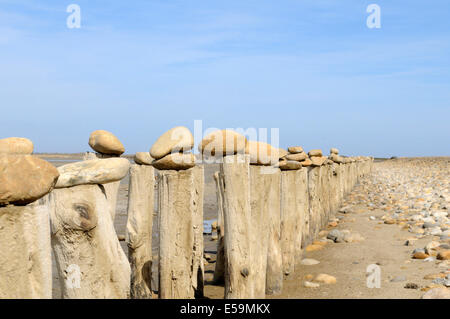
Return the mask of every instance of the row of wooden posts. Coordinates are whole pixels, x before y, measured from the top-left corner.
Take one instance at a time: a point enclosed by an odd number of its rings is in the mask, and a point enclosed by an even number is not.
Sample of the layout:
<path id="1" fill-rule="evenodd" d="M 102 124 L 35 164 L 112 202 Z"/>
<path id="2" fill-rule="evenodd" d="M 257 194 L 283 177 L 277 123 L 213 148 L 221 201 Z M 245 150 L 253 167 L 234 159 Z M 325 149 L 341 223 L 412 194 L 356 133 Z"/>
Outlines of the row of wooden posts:
<path id="1" fill-rule="evenodd" d="M 170 170 L 158 171 L 155 179 L 155 170 L 152 166 L 133 164 L 130 170 L 126 240 L 128 247 L 128 260 L 122 249 L 114 228 L 115 208 L 119 182 L 102 185 L 83 185 L 54 190 L 36 202 L 25 206 L 10 206 L 0 209 L 0 223 L 5 231 L 0 231 L 0 243 L 4 243 L 0 252 L 0 298 L 52 298 L 52 248 L 55 257 L 63 298 L 152 298 L 151 282 L 152 274 L 152 233 L 155 198 L 153 189 L 157 188 L 159 252 L 158 265 L 159 279 L 158 290 L 159 298 L 193 298 L 203 296 L 204 280 L 203 208 L 204 176 L 203 165 L 179 171 Z M 344 164 L 337 163 L 286 171 L 271 167 L 250 165 L 248 155 L 225 156 L 215 177 L 218 205 L 218 245 L 214 281 L 225 285 L 224 298 L 264 298 L 266 294 L 277 294 L 282 292 L 283 277 L 293 272 L 302 255 L 303 248 L 311 242 L 335 212 L 344 195 L 353 188 L 359 177 L 371 172 L 372 160 L 368 158 Z"/>

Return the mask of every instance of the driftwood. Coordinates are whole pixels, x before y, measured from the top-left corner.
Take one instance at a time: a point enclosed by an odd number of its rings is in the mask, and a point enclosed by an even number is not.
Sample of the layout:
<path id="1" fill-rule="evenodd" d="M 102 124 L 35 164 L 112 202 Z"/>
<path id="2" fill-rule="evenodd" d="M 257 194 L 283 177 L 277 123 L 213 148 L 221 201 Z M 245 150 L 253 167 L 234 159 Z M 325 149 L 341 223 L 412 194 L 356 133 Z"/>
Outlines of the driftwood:
<path id="1" fill-rule="evenodd" d="M 56 263 L 60 276 L 63 298 L 128 298 L 130 283 L 130 265 L 120 245 L 109 213 L 110 209 L 104 187 L 100 185 L 81 185 L 68 188 L 55 189 L 49 196 L 49 205 L 51 209 L 51 220 L 52 244 L 55 255 Z"/>
<path id="2" fill-rule="evenodd" d="M 154 186 L 155 182 L 154 169 L 152 166 L 133 164 L 130 169 L 128 200 L 128 207 L 127 212 L 128 216 L 126 230 L 126 240 L 128 248 L 128 258 L 131 268 L 131 282 L 130 288 L 131 298 L 140 299 L 152 298 L 151 282 L 152 276 L 152 235 L 154 204 Z"/>
<path id="3" fill-rule="evenodd" d="M 115 220 L 117 201 L 118 193 L 120 185 L 120 181 L 115 181 L 117 182 L 112 182 L 105 184 L 103 184 L 108 202 L 110 214 L 113 221 Z M 85 160 L 100 159 L 105 158 L 120 157 L 117 155 L 109 155 L 97 153 L 90 152 L 86 152 L 83 159 Z"/>
<path id="4" fill-rule="evenodd" d="M 166 299 L 194 298 L 203 296 L 203 279 L 204 275 L 203 254 L 203 167 L 195 167 L 190 169 L 177 171 L 171 170 L 159 171 L 159 229 L 160 240 L 159 255 L 159 298 Z"/>
<path id="5" fill-rule="evenodd" d="M 52 282 L 49 207 L 40 200 L 24 206 L 15 206 L 11 205 L 0 208 L 0 299 L 11 298 L 45 298 L 47 299 L 52 298 Z"/>

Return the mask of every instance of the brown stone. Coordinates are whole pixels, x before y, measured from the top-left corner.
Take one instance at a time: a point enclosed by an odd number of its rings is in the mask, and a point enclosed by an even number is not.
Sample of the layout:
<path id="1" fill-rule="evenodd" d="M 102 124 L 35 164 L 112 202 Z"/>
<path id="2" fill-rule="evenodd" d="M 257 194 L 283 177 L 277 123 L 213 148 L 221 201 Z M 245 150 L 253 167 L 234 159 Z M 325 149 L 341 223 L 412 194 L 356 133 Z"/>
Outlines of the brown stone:
<path id="1" fill-rule="evenodd" d="M 219 130 L 211 133 L 204 137 L 200 144 L 198 148 L 201 153 L 206 156 L 218 156 L 238 154 L 244 154 L 246 149 L 247 140 L 244 136 L 236 132 L 229 130 Z"/>
<path id="2" fill-rule="evenodd" d="M 335 155 L 339 154 L 339 150 L 336 148 L 331 148 L 330 150 L 330 154 L 337 154 Z"/>
<path id="3" fill-rule="evenodd" d="M 429 257 L 429 255 L 422 252 L 417 252 L 413 254 L 413 258 L 416 259 L 425 259 Z"/>
<path id="4" fill-rule="evenodd" d="M 171 153 L 186 152 L 192 149 L 194 145 L 194 138 L 192 134 L 189 129 L 183 126 L 180 126 L 172 128 L 159 137 L 153 145 L 150 150 L 150 154 L 153 158 L 158 159 L 162 158 L 167 155 Z"/>
<path id="5" fill-rule="evenodd" d="M 312 163 L 312 166 L 320 166 L 324 164 L 326 162 L 327 158 L 328 157 L 320 156 L 322 157 L 315 156 L 310 158 Z"/>
<path id="6" fill-rule="evenodd" d="M 145 165 L 151 165 L 154 159 L 152 158 L 148 152 L 137 152 L 134 157 L 134 160 L 136 164 Z"/>
<path id="7" fill-rule="evenodd" d="M 253 141 L 248 141 L 246 147 L 246 153 L 250 155 L 250 164 L 265 165 L 274 165 L 278 163 L 278 159 L 280 158 L 278 149 L 273 147 L 269 144 L 263 142 Z"/>
<path id="8" fill-rule="evenodd" d="M 285 158 L 285 159 L 293 161 L 299 161 L 299 162 L 304 160 L 308 158 L 307 154 L 303 152 L 302 153 L 290 154 L 286 155 Z"/>
<path id="9" fill-rule="evenodd" d="M 46 161 L 31 155 L 0 155 L 0 205 L 11 204 L 24 205 L 32 202 L 44 196 L 52 190 L 59 176 L 58 170 L 52 165 Z"/>
<path id="10" fill-rule="evenodd" d="M 335 277 L 330 275 L 324 274 L 320 274 L 315 277 L 314 282 L 316 282 L 328 284 L 336 284 L 337 281 Z"/>
<path id="11" fill-rule="evenodd" d="M 297 170 L 302 168 L 302 164 L 299 162 L 295 161 L 281 160 L 278 165 L 278 167 L 282 170 Z"/>
<path id="12" fill-rule="evenodd" d="M 300 153 L 304 152 L 303 148 L 300 146 L 293 146 L 288 148 L 289 153 L 294 154 Z"/>
<path id="13" fill-rule="evenodd" d="M 0 139 L 0 155 L 1 153 L 10 154 L 22 154 L 24 155 L 33 153 L 33 149 L 34 147 L 32 141 L 26 138 L 15 137 L 12 137 L 8 138 Z"/>
<path id="14" fill-rule="evenodd" d="M 312 165 L 312 161 L 308 158 L 306 159 L 305 160 L 300 162 L 302 165 L 302 167 L 308 167 Z"/>
<path id="15" fill-rule="evenodd" d="M 340 156 L 336 154 L 332 153 L 329 157 L 329 159 L 336 163 L 343 163 L 343 158 Z"/>
<path id="16" fill-rule="evenodd" d="M 309 157 L 322 157 L 323 155 L 322 150 L 318 149 L 313 149 L 315 150 L 310 150 L 308 153 Z"/>
<path id="17" fill-rule="evenodd" d="M 320 250 L 324 248 L 324 246 L 322 245 L 317 245 L 311 244 L 313 245 L 308 245 L 305 250 L 308 252 L 310 252 Z"/>
<path id="18" fill-rule="evenodd" d="M 120 155 L 124 153 L 125 149 L 123 145 L 120 141 L 115 135 L 110 132 L 103 130 L 97 130 L 92 132 L 89 139 L 89 144 L 93 150 L 102 154 Z"/>
<path id="19" fill-rule="evenodd" d="M 159 170 L 185 170 L 191 168 L 195 166 L 195 156 L 190 153 L 173 153 L 167 155 L 161 159 L 155 160 L 151 163 L 153 167 Z"/>
<path id="20" fill-rule="evenodd" d="M 450 250 L 445 250 L 440 252 L 439 252 L 437 256 L 437 259 L 442 260 L 450 260 Z"/>
<path id="21" fill-rule="evenodd" d="M 282 148 L 279 148 L 279 158 L 284 158 L 287 154 L 288 156 L 289 152 Z"/>

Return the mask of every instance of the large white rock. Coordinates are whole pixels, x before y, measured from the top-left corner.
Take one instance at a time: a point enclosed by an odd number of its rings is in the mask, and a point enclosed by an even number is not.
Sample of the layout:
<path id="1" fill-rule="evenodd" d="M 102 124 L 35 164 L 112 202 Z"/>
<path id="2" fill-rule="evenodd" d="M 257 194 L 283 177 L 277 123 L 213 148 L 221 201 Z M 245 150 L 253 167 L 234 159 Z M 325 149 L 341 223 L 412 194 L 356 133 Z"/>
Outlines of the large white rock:
<path id="1" fill-rule="evenodd" d="M 55 187 L 58 188 L 70 187 L 78 185 L 95 184 L 104 184 L 121 180 L 126 176 L 130 167 L 130 163 L 128 159 L 124 158 L 109 158 L 107 159 L 96 159 L 68 164 L 58 167 L 60 175 Z"/>

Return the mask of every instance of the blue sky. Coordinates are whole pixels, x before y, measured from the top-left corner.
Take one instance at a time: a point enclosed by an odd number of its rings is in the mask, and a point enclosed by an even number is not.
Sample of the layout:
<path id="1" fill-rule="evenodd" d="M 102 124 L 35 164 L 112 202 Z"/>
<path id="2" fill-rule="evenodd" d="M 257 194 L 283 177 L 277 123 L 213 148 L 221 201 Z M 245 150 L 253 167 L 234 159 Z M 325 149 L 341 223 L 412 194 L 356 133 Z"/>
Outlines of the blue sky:
<path id="1" fill-rule="evenodd" d="M 287 0 L 174 1 L 170 0 L 120 1 L 72 0 L 68 1 L 0 0 L 0 102 L 3 116 L 0 137 L 23 136 L 34 140 L 36 152 L 80 152 L 89 150 L 88 139 L 91 130 L 102 129 L 112 131 L 121 139 L 128 153 L 148 150 L 160 134 L 179 124 L 194 129 L 194 120 L 203 120 L 203 128 L 280 128 L 280 146 L 301 145 L 306 149 L 338 147 L 344 155 L 405 156 L 450 155 L 450 2 L 446 0 L 425 1 Z M 381 6 L 381 29 L 368 29 L 366 8 L 371 2 Z M 81 29 L 70 29 L 66 27 L 67 6 L 74 3 L 81 7 Z"/>

